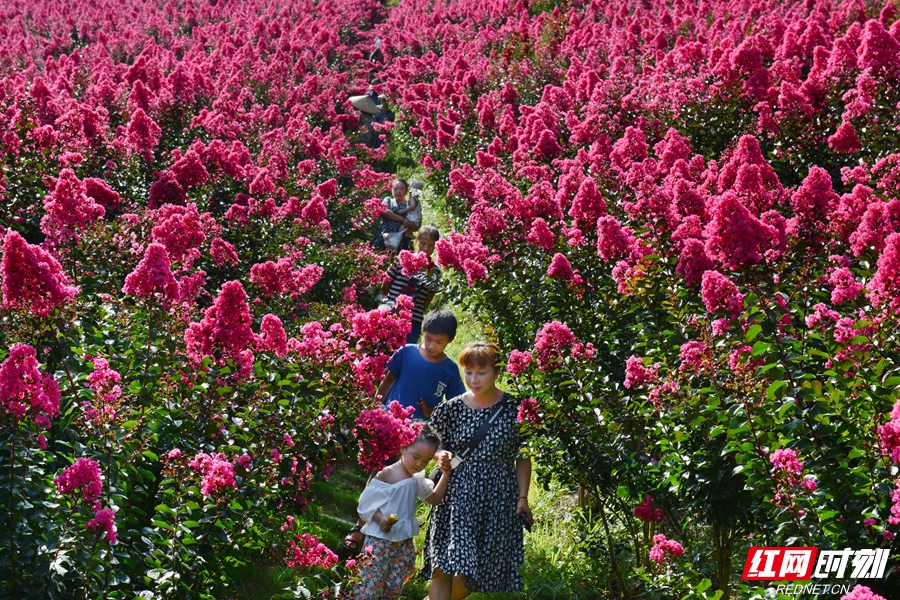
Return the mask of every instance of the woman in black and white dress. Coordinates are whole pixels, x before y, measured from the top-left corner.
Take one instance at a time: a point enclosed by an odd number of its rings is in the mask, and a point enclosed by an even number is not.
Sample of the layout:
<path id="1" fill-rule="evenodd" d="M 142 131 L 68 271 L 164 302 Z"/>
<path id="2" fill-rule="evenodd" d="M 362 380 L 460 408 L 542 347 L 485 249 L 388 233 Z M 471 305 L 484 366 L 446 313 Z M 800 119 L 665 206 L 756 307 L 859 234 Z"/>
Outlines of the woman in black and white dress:
<path id="1" fill-rule="evenodd" d="M 506 392 L 497 388 L 499 348 L 493 343 L 473 342 L 465 347 L 458 359 L 464 370 L 468 392 L 438 405 L 429 422 L 444 440 L 443 448 L 455 453 L 466 447 L 476 432 L 489 417 L 495 404 L 502 403 L 499 415 L 482 441 L 460 465 L 451 472 L 447 493 L 442 503 L 433 508 L 425 543 L 424 578 L 430 579 L 429 600 L 457 600 L 467 597 L 470 592 L 512 592 L 521 590 L 523 581 L 519 569 L 524 561 L 522 514 L 530 524 L 532 517 L 527 499 L 531 474 L 531 459 L 520 457 L 521 441 L 517 419 L 518 405 Z"/>

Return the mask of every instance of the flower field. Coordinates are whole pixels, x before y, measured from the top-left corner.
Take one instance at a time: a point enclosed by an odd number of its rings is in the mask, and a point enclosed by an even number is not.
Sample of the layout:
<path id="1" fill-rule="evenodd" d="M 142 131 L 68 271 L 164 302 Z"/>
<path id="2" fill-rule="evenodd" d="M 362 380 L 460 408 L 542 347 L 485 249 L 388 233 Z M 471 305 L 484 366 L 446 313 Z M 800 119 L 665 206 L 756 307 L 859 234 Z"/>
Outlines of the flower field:
<path id="1" fill-rule="evenodd" d="M 14 598 L 236 598 L 236 568 L 267 557 L 307 573 L 338 560 L 294 521 L 313 499 L 309 485 L 364 447 L 363 463 L 384 446 L 371 398 L 389 357 L 409 332 L 409 304 L 394 313 L 372 309 L 365 289 L 380 282 L 388 259 L 366 244 L 400 155 L 413 157 L 454 228 L 436 244 L 437 263 L 454 274 L 448 291 L 509 352 L 507 386 L 523 399 L 519 414 L 543 477 L 584 487 L 599 527 L 579 543 L 604 579 L 598 597 L 749 598 L 759 592 L 738 580 L 749 545 L 891 549 L 900 526 L 900 347 L 900 6 L 859 0 L 798 2 L 509 0 L 268 2 L 264 0 L 99 1 L 71 6 L 46 0 L 0 7 L 0 237 L 0 596 Z M 355 142 L 360 120 L 348 97 L 367 92 L 371 80 L 397 121 L 380 129 L 388 143 L 375 151 Z M 886 580 L 851 581 L 890 599 L 900 577 L 891 570 Z M 378 37 L 385 62 L 369 60 Z M 337 566 L 331 579 L 353 575 Z M 871 597 L 860 587 L 847 598 Z"/>

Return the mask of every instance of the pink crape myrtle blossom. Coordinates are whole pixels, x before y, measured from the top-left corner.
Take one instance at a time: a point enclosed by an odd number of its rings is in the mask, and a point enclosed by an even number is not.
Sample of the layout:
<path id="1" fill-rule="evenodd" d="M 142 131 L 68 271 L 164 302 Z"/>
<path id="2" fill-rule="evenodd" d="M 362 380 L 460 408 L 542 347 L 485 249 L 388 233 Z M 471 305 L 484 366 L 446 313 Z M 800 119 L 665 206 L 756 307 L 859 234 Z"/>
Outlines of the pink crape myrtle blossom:
<path id="1" fill-rule="evenodd" d="M 306 359 L 313 359 L 320 364 L 326 364 L 332 361 L 332 357 L 343 354 L 347 347 L 347 342 L 341 339 L 339 334 L 343 331 L 341 324 L 334 324 L 331 329 L 326 329 L 317 321 L 310 321 L 300 328 L 301 339 L 293 338 L 288 339 L 288 349 L 299 357 Z"/>
<path id="2" fill-rule="evenodd" d="M 368 473 L 382 469 L 387 460 L 399 453 L 400 449 L 412 443 L 421 431 L 421 424 L 411 421 L 410 417 L 415 411 L 415 406 L 404 407 L 396 401 L 391 401 L 386 410 L 382 408 L 362 411 L 357 419 L 355 424 L 358 429 L 357 437 L 359 446 L 358 462 Z"/>
<path id="3" fill-rule="evenodd" d="M 542 421 L 540 414 L 541 408 L 536 399 L 527 396 L 520 404 L 518 409 L 517 420 L 520 423 L 526 423 L 530 425 L 539 425 Z"/>
<path id="4" fill-rule="evenodd" d="M 351 317 L 352 333 L 357 339 L 357 349 L 374 348 L 384 345 L 392 352 L 404 345 L 406 337 L 411 329 L 411 323 L 413 303 L 411 298 L 401 294 L 395 302 L 393 310 L 385 309 L 379 309 L 359 312 Z"/>
<path id="5" fill-rule="evenodd" d="M 93 358 L 93 371 L 87 378 L 87 384 L 94 392 L 93 399 L 82 403 L 85 413 L 85 418 L 89 421 L 96 423 L 109 422 L 115 419 L 121 401 L 122 391 L 120 386 L 121 376 L 119 372 L 111 368 L 107 360 L 98 356 Z"/>
<path id="6" fill-rule="evenodd" d="M 769 459 L 776 471 L 776 472 L 793 480 L 802 473 L 803 467 L 803 463 L 797 459 L 797 455 L 795 451 L 789 448 L 775 450 L 769 455 Z"/>
<path id="7" fill-rule="evenodd" d="M 535 340 L 533 355 L 540 370 L 545 370 L 558 364 L 564 358 L 566 350 L 571 350 L 577 342 L 576 338 L 567 325 L 558 321 L 553 321 L 544 324 L 536 335 Z"/>
<path id="8" fill-rule="evenodd" d="M 513 350 L 511 353 L 506 365 L 507 372 L 514 377 L 517 377 L 523 373 L 534 363 L 534 359 L 530 351 L 525 351 Z"/>
<path id="9" fill-rule="evenodd" d="M 739 293 L 736 285 L 726 276 L 715 270 L 710 270 L 703 273 L 701 287 L 701 296 L 708 311 L 714 313 L 724 310 L 729 312 L 734 320 L 739 315 L 743 308 L 743 295 Z"/>
<path id="10" fill-rule="evenodd" d="M 258 345 L 260 349 L 274 353 L 279 358 L 284 358 L 287 354 L 287 337 L 281 320 L 276 316 L 272 314 L 264 315 L 260 326 L 261 336 Z"/>
<path id="11" fill-rule="evenodd" d="M 202 225 L 202 221 L 196 205 L 192 203 L 186 206 L 164 205 L 158 210 L 156 215 L 157 223 L 152 229 L 151 233 L 153 241 L 162 244 L 166 249 L 173 262 L 181 262 L 195 254 L 197 249 L 206 238 Z"/>
<path id="12" fill-rule="evenodd" d="M 635 356 L 631 356 L 626 360 L 625 375 L 623 386 L 629 389 L 640 386 L 647 383 L 652 383 L 658 380 L 658 373 L 659 365 L 654 365 L 650 367 L 645 367 L 642 358 Z"/>
<path id="13" fill-rule="evenodd" d="M 252 373 L 253 355 L 248 346 L 256 342 L 258 336 L 251 329 L 252 318 L 246 300 L 246 294 L 239 281 L 230 281 L 225 283 L 213 304 L 205 311 L 203 319 L 198 323 L 191 323 L 185 333 L 185 339 L 188 357 L 196 364 L 200 363 L 204 356 L 211 356 L 221 359 L 232 358 L 239 367 L 239 375 L 244 378 Z"/>
<path id="14" fill-rule="evenodd" d="M 543 218 L 535 219 L 527 236 L 528 242 L 532 245 L 541 248 L 547 252 L 551 252 L 555 244 L 555 236 L 551 229 Z"/>
<path id="15" fill-rule="evenodd" d="M 832 287 L 831 296 L 831 300 L 833 304 L 838 305 L 856 299 L 863 290 L 864 286 L 856 281 L 854 274 L 847 267 L 837 267 L 831 271 L 828 277 L 828 284 Z"/>
<path id="16" fill-rule="evenodd" d="M 250 282 L 259 287 L 263 296 L 268 297 L 275 295 L 287 294 L 292 298 L 298 298 L 310 291 L 315 284 L 319 282 L 325 270 L 319 265 L 313 264 L 307 265 L 300 269 L 293 269 L 293 260 L 288 257 L 282 257 L 277 262 L 269 261 L 255 264 L 250 268 Z"/>
<path id="17" fill-rule="evenodd" d="M 607 215 L 598 219 L 597 224 L 598 239 L 597 244 L 597 252 L 603 261 L 607 262 L 634 255 L 639 243 L 634 236 L 632 231 L 627 227 L 623 227 L 614 217 Z"/>
<path id="18" fill-rule="evenodd" d="M 86 196 L 102 206 L 107 211 L 111 210 L 119 206 L 122 200 L 120 195 L 116 192 L 102 179 L 91 177 L 82 180 L 84 187 Z"/>
<path id="19" fill-rule="evenodd" d="M 889 455 L 894 463 L 900 463 L 900 401 L 897 401 L 894 405 L 891 415 L 891 419 L 883 425 L 878 427 L 877 432 L 880 439 L 880 445 L 882 454 Z"/>
<path id="20" fill-rule="evenodd" d="M 813 310 L 806 318 L 806 325 L 810 328 L 825 327 L 829 322 L 836 322 L 841 318 L 839 313 L 829 308 L 823 303 L 818 303 L 813 306 Z"/>
<path id="21" fill-rule="evenodd" d="M 684 241 L 679 261 L 676 267 L 676 272 L 684 277 L 685 283 L 691 286 L 695 286 L 701 283 L 705 272 L 715 268 L 715 262 L 708 257 L 704 243 L 699 239 L 693 238 L 689 238 Z"/>
<path id="22" fill-rule="evenodd" d="M 409 277 L 427 268 L 431 262 L 430 258 L 423 252 L 412 252 L 405 250 L 401 250 L 398 256 L 399 261 L 402 266 L 402 274 Z"/>
<path id="23" fill-rule="evenodd" d="M 146 157 L 150 157 L 150 152 L 158 145 L 163 130 L 147 115 L 143 109 L 139 108 L 133 113 L 127 129 L 127 139 L 130 149 Z"/>
<path id="24" fill-rule="evenodd" d="M 51 374 L 42 374 L 38 368 L 37 353 L 33 347 L 19 343 L 9 348 L 8 356 L 0 366 L 0 409 L 4 414 L 4 419 L 15 428 L 27 420 L 40 429 L 50 428 L 50 419 L 59 416 L 60 394 L 59 385 Z"/>
<path id="25" fill-rule="evenodd" d="M 226 455 L 219 453 L 213 454 L 199 453 L 187 464 L 201 475 L 201 484 L 200 491 L 206 497 L 220 497 L 237 488 L 235 477 L 234 465 L 227 459 Z"/>
<path id="26" fill-rule="evenodd" d="M 877 262 L 877 270 L 874 276 L 867 285 L 867 289 L 873 295 L 873 303 L 880 304 L 895 301 L 900 297 L 900 233 L 894 233 L 887 237 L 884 249 Z"/>
<path id="27" fill-rule="evenodd" d="M 330 568 L 337 564 L 339 558 L 314 536 L 309 534 L 298 534 L 295 539 L 288 542 L 288 555 L 285 560 L 285 564 L 291 568 L 301 568 L 316 567 L 324 569 Z"/>
<path id="28" fill-rule="evenodd" d="M 635 506 L 633 513 L 635 517 L 644 522 L 659 522 L 663 520 L 665 516 L 665 511 L 654 502 L 651 496 L 648 495 L 643 502 Z"/>
<path id="29" fill-rule="evenodd" d="M 58 493 L 64 495 L 81 493 L 81 497 L 89 506 L 97 502 L 102 492 L 102 479 L 99 463 L 89 458 L 81 457 L 76 460 L 74 464 L 68 467 L 54 480 Z"/>
<path id="30" fill-rule="evenodd" d="M 180 299 L 180 287 L 171 270 L 169 255 L 164 246 L 158 243 L 151 243 L 147 248 L 144 256 L 135 269 L 126 278 L 122 292 L 139 298 L 152 298 L 156 293 L 168 300 L 173 301 Z"/>
<path id="31" fill-rule="evenodd" d="M 24 309 L 37 317 L 45 317 L 55 308 L 68 303 L 78 294 L 79 288 L 69 284 L 69 280 L 58 261 L 48 252 L 39 246 L 28 244 L 18 232 L 10 230 L 6 234 L 4 241 L 2 264 L 0 264 L 0 292 L 2 292 L 2 307 L 6 310 Z"/>
<path id="32" fill-rule="evenodd" d="M 891 496 L 892 505 L 890 509 L 891 515 L 888 520 L 891 525 L 896 525 L 900 524 L 900 479 L 898 479 L 894 490 L 892 491 Z"/>
<path id="33" fill-rule="evenodd" d="M 828 137 L 827 141 L 830 148 L 835 152 L 839 154 L 852 154 L 857 152 L 862 149 L 862 144 L 857 134 L 856 130 L 851 123 L 843 122 L 838 128 L 835 133 Z"/>
<path id="34" fill-rule="evenodd" d="M 649 553 L 649 558 L 657 562 L 657 566 L 661 567 L 672 560 L 684 554 L 684 548 L 679 542 L 672 540 L 667 540 L 665 535 L 659 534 L 652 537 L 653 543 L 654 544 Z"/>
<path id="35" fill-rule="evenodd" d="M 679 359 L 682 363 L 679 367 L 679 371 L 699 371 L 703 369 L 710 358 L 710 349 L 703 341 L 690 341 L 681 346 L 679 352 Z"/>
<path id="36" fill-rule="evenodd" d="M 65 243 L 72 239 L 78 239 L 87 226 L 102 218 L 106 214 L 103 206 L 95 202 L 93 198 L 87 195 L 84 183 L 78 179 L 73 170 L 68 168 L 62 170 L 51 192 L 44 200 L 45 214 L 41 220 L 41 231 L 55 244 Z"/>
<path id="37" fill-rule="evenodd" d="M 819 167 L 812 167 L 807 176 L 791 197 L 791 205 L 796 216 L 796 233 L 798 237 L 802 234 L 817 233 L 825 228 L 828 216 L 836 205 L 840 202 L 840 198 L 833 190 L 831 177 L 827 171 Z"/>
<path id="38" fill-rule="evenodd" d="M 583 225 L 590 225 L 596 223 L 597 219 L 607 214 L 607 206 L 593 178 L 585 178 L 580 184 L 568 213 L 573 219 L 576 224 Z"/>
<path id="39" fill-rule="evenodd" d="M 211 242 L 210 251 L 210 255 L 214 263 L 218 266 L 237 266 L 239 262 L 239 257 L 233 245 L 219 237 L 215 237 Z"/>
<path id="40" fill-rule="evenodd" d="M 94 511 L 94 518 L 89 521 L 85 524 L 84 528 L 92 531 L 97 534 L 102 534 L 110 544 L 117 544 L 117 531 L 115 523 L 115 511 L 111 509 L 99 509 Z"/>
<path id="41" fill-rule="evenodd" d="M 777 238 L 778 233 L 776 229 L 753 216 L 733 192 L 726 192 L 715 204 L 712 210 L 712 218 L 705 230 L 706 240 L 706 253 L 712 259 L 717 261 L 726 268 L 736 270 L 753 265 L 763 260 L 763 254 Z"/>
<path id="42" fill-rule="evenodd" d="M 888 600 L 880 595 L 875 593 L 869 588 L 863 585 L 858 584 L 848 593 L 842 596 L 840 600 Z"/>
<path id="43" fill-rule="evenodd" d="M 549 277 L 566 281 L 571 281 L 575 275 L 575 273 L 568 259 L 564 254 L 556 253 L 552 258 L 546 274 Z"/>

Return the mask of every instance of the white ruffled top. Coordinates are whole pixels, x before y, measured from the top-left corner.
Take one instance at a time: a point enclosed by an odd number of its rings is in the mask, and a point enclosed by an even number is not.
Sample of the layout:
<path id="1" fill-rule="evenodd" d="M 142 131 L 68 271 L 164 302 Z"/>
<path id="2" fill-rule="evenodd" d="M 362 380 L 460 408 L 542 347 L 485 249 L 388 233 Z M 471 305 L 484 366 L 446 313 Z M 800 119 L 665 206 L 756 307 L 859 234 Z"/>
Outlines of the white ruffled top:
<path id="1" fill-rule="evenodd" d="M 418 472 L 413 477 L 391 484 L 373 478 L 360 496 L 358 508 L 358 514 L 367 524 L 360 529 L 363 534 L 396 542 L 415 537 L 420 530 L 416 516 L 416 498 L 425 499 L 434 494 L 434 482 L 424 476 L 424 472 Z M 380 508 L 382 515 L 398 514 L 398 520 L 393 526 L 390 532 L 386 533 L 381 530 L 380 525 L 372 521 L 372 517 Z"/>

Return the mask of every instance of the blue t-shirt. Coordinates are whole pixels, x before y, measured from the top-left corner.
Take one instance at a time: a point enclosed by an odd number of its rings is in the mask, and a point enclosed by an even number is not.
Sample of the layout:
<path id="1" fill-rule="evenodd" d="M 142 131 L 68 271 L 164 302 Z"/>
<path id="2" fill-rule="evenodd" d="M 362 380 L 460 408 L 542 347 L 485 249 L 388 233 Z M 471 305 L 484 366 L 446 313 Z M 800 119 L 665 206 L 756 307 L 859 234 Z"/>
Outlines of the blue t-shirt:
<path id="1" fill-rule="evenodd" d="M 410 344 L 397 351 L 388 363 L 387 368 L 397 379 L 389 392 L 385 401 L 385 405 L 396 399 L 401 405 L 415 407 L 414 419 L 425 419 L 424 414 L 417 405 L 420 399 L 432 408 L 438 405 L 443 398 L 452 398 L 465 393 L 465 388 L 457 364 L 448 357 L 438 363 L 431 362 L 422 357 L 418 349 L 418 345 Z"/>

